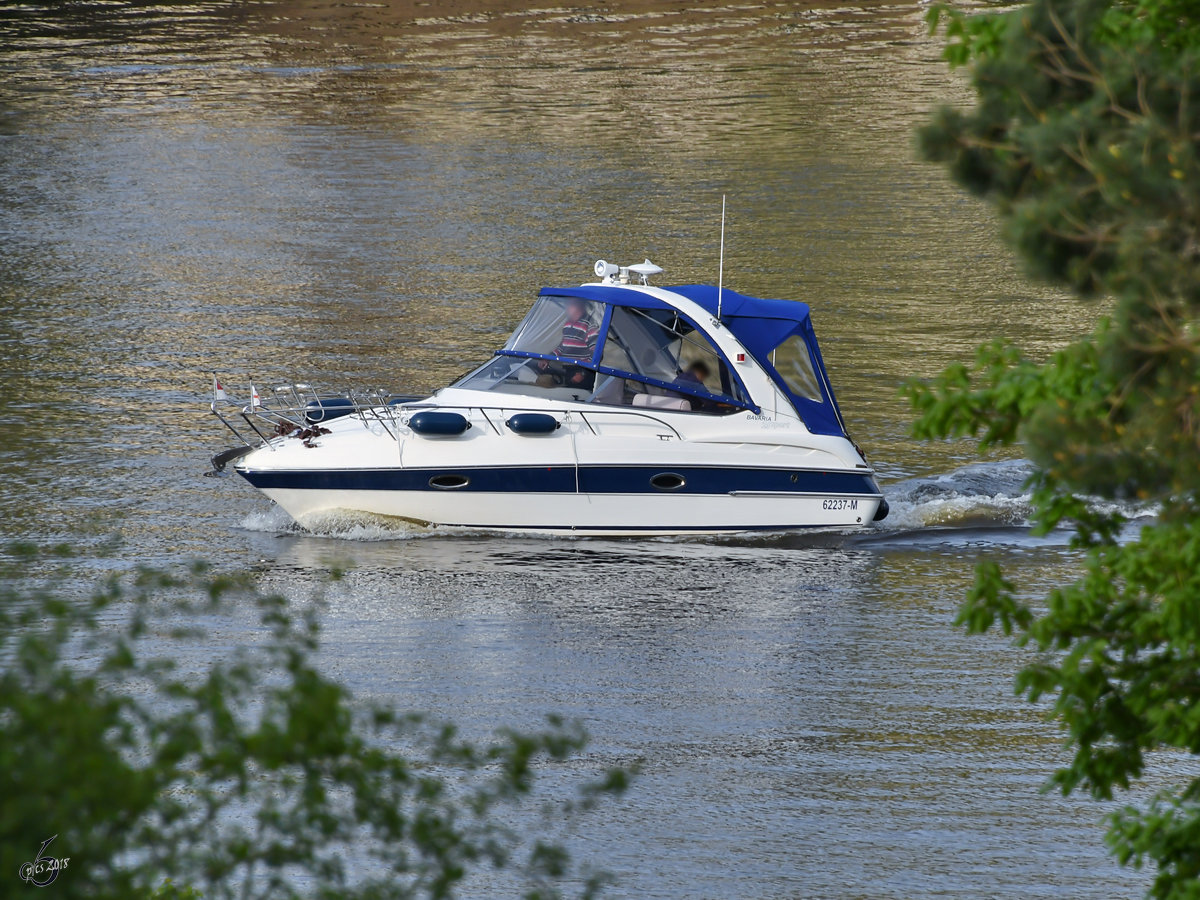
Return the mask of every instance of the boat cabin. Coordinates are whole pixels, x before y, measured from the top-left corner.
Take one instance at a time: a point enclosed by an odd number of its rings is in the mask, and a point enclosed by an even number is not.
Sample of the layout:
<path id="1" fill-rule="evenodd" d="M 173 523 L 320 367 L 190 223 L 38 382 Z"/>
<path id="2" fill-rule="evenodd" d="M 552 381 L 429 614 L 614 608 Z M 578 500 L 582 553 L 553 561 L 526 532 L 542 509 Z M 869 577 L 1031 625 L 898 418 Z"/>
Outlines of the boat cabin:
<path id="1" fill-rule="evenodd" d="M 765 398 L 755 398 L 747 388 L 741 373 L 749 363 L 757 366 L 774 382 L 811 433 L 843 435 L 846 431 L 822 360 L 806 303 L 753 298 L 709 285 L 689 285 L 661 289 L 605 283 L 561 288 L 544 288 L 529 314 L 492 359 L 457 382 L 453 387 L 612 406 L 629 406 L 719 416 L 745 411 L 759 413 Z M 735 340 L 724 340 L 726 352 L 709 335 L 723 326 Z M 737 352 L 728 353 L 730 342 L 738 346 Z"/>

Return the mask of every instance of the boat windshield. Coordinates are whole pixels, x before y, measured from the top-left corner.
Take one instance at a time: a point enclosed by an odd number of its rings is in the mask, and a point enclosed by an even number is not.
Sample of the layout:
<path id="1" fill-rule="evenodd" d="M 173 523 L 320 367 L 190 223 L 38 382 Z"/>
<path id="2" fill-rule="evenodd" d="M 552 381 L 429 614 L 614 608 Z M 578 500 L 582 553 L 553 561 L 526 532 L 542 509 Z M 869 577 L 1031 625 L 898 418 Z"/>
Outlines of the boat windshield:
<path id="1" fill-rule="evenodd" d="M 603 304 L 572 297 L 545 296 L 540 298 L 503 348 L 509 351 L 592 361 L 595 355 L 599 334 L 605 311 Z"/>
<path id="2" fill-rule="evenodd" d="M 606 405 L 642 407 L 723 415 L 753 406 L 737 378 L 708 338 L 683 316 L 671 309 L 645 309 L 612 305 L 571 297 L 543 295 L 497 356 L 456 383 L 454 387 L 548 397 Z"/>

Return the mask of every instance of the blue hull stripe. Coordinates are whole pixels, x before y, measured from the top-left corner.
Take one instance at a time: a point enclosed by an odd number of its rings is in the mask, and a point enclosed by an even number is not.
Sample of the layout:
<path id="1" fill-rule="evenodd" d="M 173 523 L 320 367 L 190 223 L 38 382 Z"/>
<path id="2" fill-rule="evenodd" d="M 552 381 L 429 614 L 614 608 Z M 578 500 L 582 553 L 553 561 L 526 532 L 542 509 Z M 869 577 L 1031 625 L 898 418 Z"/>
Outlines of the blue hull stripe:
<path id="1" fill-rule="evenodd" d="M 848 472 L 829 472 L 781 469 L 678 466 L 583 466 L 578 469 L 578 492 L 593 494 L 642 494 L 717 495 L 738 491 L 780 493 L 879 496 L 880 492 L 871 475 Z M 430 485 L 433 478 L 444 484 L 466 484 L 448 489 L 455 493 L 577 493 L 576 468 L 572 466 L 529 466 L 525 467 L 431 468 L 352 470 L 239 471 L 255 488 L 343 491 L 411 491 L 448 490 Z M 651 478 L 669 473 L 683 477 L 683 485 L 669 490 L 653 487 Z"/>

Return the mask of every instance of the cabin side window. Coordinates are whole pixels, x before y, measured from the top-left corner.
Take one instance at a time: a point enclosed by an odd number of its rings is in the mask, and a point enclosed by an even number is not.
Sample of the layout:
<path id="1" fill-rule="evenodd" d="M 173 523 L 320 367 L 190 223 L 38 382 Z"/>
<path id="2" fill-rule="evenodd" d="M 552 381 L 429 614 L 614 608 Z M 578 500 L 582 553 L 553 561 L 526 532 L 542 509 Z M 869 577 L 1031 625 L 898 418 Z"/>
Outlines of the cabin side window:
<path id="1" fill-rule="evenodd" d="M 824 400 L 808 346 L 800 335 L 792 335 L 772 351 L 770 360 L 772 365 L 783 379 L 791 392 L 797 396 L 819 403 Z"/>
<path id="2" fill-rule="evenodd" d="M 607 368 L 629 373 L 639 380 L 630 379 L 633 391 L 653 396 L 667 394 L 666 385 L 685 388 L 681 395 L 691 395 L 690 408 L 700 411 L 726 411 L 723 406 L 695 393 L 732 398 L 744 402 L 742 391 L 721 357 L 706 336 L 673 310 L 648 310 L 630 307 L 616 307 L 613 311 L 600 365 Z M 650 383 L 651 379 L 663 385 Z"/>

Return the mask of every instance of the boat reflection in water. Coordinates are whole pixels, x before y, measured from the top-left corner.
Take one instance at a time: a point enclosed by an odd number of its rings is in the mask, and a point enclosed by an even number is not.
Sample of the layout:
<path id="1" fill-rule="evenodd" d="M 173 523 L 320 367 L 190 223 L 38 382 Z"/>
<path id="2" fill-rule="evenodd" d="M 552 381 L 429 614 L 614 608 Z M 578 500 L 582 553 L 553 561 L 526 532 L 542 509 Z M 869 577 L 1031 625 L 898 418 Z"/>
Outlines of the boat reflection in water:
<path id="1" fill-rule="evenodd" d="M 825 369 L 806 303 L 752 298 L 707 284 L 657 288 L 648 281 L 663 270 L 649 262 L 626 267 L 597 262 L 597 283 L 544 290 L 522 323 L 494 357 L 456 382 L 426 398 L 317 394 L 304 385 L 290 385 L 237 411 L 218 389 L 211 409 L 241 436 L 229 419 L 240 415 L 258 440 L 213 458 L 219 468 L 232 461 L 236 471 L 299 522 L 334 511 L 364 512 L 442 527 L 550 534 L 615 535 L 718 533 L 862 526 L 888 514 L 872 470 L 846 429 Z"/>

